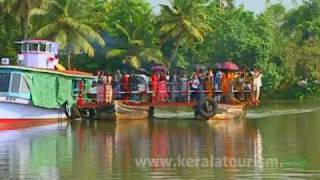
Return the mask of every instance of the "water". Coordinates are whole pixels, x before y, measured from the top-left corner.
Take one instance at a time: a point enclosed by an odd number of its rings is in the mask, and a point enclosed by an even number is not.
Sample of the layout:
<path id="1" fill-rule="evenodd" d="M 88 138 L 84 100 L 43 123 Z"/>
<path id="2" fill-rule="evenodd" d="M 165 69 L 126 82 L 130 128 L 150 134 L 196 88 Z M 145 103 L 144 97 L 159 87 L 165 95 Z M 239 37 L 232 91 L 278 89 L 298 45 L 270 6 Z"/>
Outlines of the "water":
<path id="1" fill-rule="evenodd" d="M 168 111 L 157 113 L 160 118 L 149 121 L 136 121 L 132 122 L 78 121 L 57 124 L 53 123 L 13 128 L 3 128 L 4 124 L 0 125 L 4 130 L 0 131 L 0 179 L 91 179 L 196 179 L 320 179 L 320 146 L 319 142 L 320 134 L 320 107 L 319 102 L 299 102 L 271 101 L 264 103 L 261 107 L 249 111 L 247 120 L 210 122 L 196 121 L 182 118 L 189 114 L 180 111 L 176 114 Z M 172 160 L 170 165 L 156 163 L 148 166 L 137 165 L 137 160 L 149 159 Z M 195 161 L 189 164 L 181 160 Z M 273 160 L 272 164 L 267 164 L 266 160 Z M 253 164 L 242 163 L 249 162 Z"/>

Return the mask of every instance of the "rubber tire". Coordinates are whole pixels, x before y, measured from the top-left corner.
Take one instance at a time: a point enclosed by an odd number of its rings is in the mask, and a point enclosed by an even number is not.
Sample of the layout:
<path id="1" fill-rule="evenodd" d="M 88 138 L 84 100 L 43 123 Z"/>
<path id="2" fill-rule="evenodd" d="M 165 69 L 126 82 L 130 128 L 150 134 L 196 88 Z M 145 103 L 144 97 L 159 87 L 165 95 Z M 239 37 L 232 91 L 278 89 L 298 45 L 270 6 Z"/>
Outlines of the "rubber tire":
<path id="1" fill-rule="evenodd" d="M 216 115 L 217 113 L 218 106 L 216 102 L 215 102 L 213 98 L 209 98 L 202 100 L 200 103 L 200 105 L 198 111 L 201 117 L 202 117 L 207 120 Z M 208 103 L 210 107 L 211 105 L 210 111 L 208 111 L 206 107 L 207 107 L 207 103 Z"/>

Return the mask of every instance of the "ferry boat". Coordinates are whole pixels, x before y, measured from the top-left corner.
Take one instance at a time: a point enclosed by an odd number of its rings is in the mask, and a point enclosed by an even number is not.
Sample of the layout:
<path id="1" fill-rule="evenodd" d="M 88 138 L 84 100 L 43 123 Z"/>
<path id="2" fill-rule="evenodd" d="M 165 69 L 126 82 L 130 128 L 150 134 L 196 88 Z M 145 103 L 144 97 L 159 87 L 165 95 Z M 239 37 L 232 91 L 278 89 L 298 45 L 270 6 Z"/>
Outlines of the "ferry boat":
<path id="1" fill-rule="evenodd" d="M 64 69 L 59 63 L 59 59 L 58 54 L 59 52 L 57 43 L 45 40 L 25 40 L 17 43 L 21 44 L 21 52 L 18 56 L 18 61 L 16 66 L 5 64 L 0 65 L 0 120 L 38 120 L 61 119 L 65 119 L 70 116 L 72 116 L 72 108 L 76 103 L 77 97 L 85 91 L 90 87 L 95 78 L 92 74 L 78 71 L 69 71 Z"/>

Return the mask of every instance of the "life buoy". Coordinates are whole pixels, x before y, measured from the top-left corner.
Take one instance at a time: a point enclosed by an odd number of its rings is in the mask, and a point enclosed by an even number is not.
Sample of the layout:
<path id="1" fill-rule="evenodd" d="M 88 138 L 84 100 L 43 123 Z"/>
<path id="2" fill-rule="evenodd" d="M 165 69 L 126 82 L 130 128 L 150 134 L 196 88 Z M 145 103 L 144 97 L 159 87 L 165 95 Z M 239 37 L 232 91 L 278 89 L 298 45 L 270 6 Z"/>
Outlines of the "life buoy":
<path id="1" fill-rule="evenodd" d="M 217 106 L 216 100 L 215 102 L 213 98 L 209 98 L 205 99 L 199 102 L 200 103 L 198 107 L 199 107 L 198 112 L 200 115 L 202 117 L 207 120 L 208 119 L 209 119 L 217 114 L 218 104 Z"/>

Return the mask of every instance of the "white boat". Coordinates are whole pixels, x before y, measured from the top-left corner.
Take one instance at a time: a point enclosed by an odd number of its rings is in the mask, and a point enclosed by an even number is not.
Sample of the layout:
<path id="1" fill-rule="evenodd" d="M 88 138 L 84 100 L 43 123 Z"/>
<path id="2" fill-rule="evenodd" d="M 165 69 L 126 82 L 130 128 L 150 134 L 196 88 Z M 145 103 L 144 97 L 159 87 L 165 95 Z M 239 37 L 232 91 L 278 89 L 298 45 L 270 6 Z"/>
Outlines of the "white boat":
<path id="1" fill-rule="evenodd" d="M 4 102 L 0 102 L 0 120 L 38 120 L 43 119 L 48 120 L 57 119 L 57 120 L 61 119 L 65 119 L 68 117 L 63 109 L 49 109 L 37 107 L 34 106 L 29 104 L 10 103 Z"/>
<path id="2" fill-rule="evenodd" d="M 85 83 L 92 83 L 95 77 L 88 73 L 76 71 L 68 71 L 62 68 L 58 63 L 58 45 L 53 42 L 41 40 L 27 40 L 25 41 L 21 41 L 21 53 L 18 57 L 18 66 L 0 65 L 0 120 L 38 120 L 61 119 L 65 119 L 72 114 L 70 110 L 77 100 L 77 97 L 80 92 L 84 91 L 83 87 Z"/>

